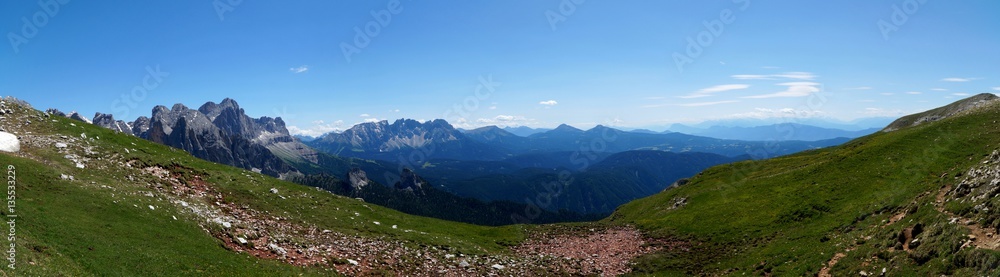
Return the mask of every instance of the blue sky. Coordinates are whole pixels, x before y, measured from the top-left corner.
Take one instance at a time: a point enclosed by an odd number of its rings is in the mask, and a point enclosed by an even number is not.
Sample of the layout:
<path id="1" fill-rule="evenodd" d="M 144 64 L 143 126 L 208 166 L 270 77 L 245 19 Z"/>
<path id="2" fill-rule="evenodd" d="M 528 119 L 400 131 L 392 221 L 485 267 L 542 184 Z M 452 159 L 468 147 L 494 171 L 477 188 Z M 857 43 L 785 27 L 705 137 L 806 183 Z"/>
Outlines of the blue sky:
<path id="1" fill-rule="evenodd" d="M 8 40 L 0 46 L 0 94 L 21 97 L 41 109 L 77 110 L 89 117 L 100 111 L 128 121 L 150 113 L 153 106 L 183 103 L 192 108 L 228 97 L 236 99 L 250 116 L 282 116 L 295 133 L 315 135 L 368 120 L 406 118 L 425 119 L 443 118 L 463 128 L 494 124 L 551 127 L 563 123 L 585 128 L 597 124 L 625 127 L 652 127 L 722 118 L 821 117 L 844 120 L 878 116 L 897 116 L 939 106 L 972 94 L 1000 91 L 1000 20 L 996 20 L 998 1 L 770 1 L 748 0 L 720 1 L 545 1 L 529 0 L 503 1 L 73 1 L 46 0 L 0 2 L 0 29 Z"/>

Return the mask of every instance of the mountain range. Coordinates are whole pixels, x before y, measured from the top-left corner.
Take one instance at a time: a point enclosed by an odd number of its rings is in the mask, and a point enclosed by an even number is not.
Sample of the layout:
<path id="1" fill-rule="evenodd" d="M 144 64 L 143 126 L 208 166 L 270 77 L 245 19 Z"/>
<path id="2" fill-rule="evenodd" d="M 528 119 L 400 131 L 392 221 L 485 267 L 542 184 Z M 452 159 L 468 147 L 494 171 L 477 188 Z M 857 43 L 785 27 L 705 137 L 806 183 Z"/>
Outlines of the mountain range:
<path id="1" fill-rule="evenodd" d="M 981 94 L 932 110 L 899 118 L 878 132 L 835 146 L 766 159 L 725 162 L 687 175 L 652 195 L 619 205 L 610 216 L 597 222 L 485 227 L 405 214 L 368 201 L 364 191 L 392 188 L 387 201 L 413 201 L 410 209 L 440 205 L 460 214 L 463 206 L 506 217 L 513 214 L 490 212 L 495 206 L 435 202 L 459 200 L 445 194 L 430 199 L 431 191 L 419 191 L 435 181 L 416 174 L 423 167 L 401 172 L 398 183 L 377 185 L 363 169 L 347 165 L 340 175 L 307 174 L 332 166 L 331 156 L 318 152 L 316 168 L 294 164 L 309 187 L 201 159 L 179 150 L 114 129 L 102 128 L 57 114 L 37 111 L 25 102 L 9 98 L 0 101 L 0 131 L 20 148 L 5 148 L 0 157 L 8 172 L 9 207 L 0 211 L 10 226 L 17 275 L 42 276 L 119 275 L 370 275 L 374 274 L 479 275 L 581 275 L 624 274 L 668 276 L 992 276 L 1000 259 L 1000 208 L 996 193 L 1000 188 L 1000 101 L 995 95 Z M 664 169 L 711 164 L 720 154 L 631 150 L 591 156 L 591 165 L 569 164 L 572 168 L 546 169 L 559 163 L 531 156 L 520 158 L 543 167 L 531 167 L 508 160 L 480 161 L 491 166 L 507 164 L 520 168 L 484 169 L 467 176 L 506 170 L 496 181 L 522 176 L 549 176 L 538 179 L 544 191 L 531 193 L 536 206 L 523 206 L 512 215 L 531 219 L 541 207 L 563 197 L 582 199 L 608 197 L 607 190 L 621 171 L 652 180 L 674 179 Z M 551 186 L 571 177 L 578 183 L 596 183 L 595 192 L 573 197 L 572 188 Z M 375 161 L 338 159 L 367 167 L 392 166 Z M 356 195 L 339 196 L 321 188 L 332 185 Z M 188 129 L 186 119 L 174 125 L 172 133 Z M 464 161 L 449 160 L 454 168 L 471 164 Z M 588 173 L 607 178 L 584 181 Z M 217 131 L 224 137 L 244 132 Z M 106 115 L 95 121 L 118 122 Z M 441 166 L 429 161 L 427 170 Z M 660 162 L 675 158 L 676 165 Z M 16 272 L 4 266 L 4 274 Z"/>

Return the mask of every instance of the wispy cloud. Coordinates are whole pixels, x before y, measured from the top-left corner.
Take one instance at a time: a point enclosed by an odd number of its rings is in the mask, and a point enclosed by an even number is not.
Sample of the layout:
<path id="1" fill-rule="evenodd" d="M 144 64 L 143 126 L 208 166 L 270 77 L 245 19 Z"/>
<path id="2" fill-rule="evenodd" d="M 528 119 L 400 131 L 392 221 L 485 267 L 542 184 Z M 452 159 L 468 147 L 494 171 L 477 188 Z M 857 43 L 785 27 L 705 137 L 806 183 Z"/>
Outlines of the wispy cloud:
<path id="1" fill-rule="evenodd" d="M 302 66 L 290 68 L 289 70 L 294 73 L 298 74 L 299 73 L 303 73 L 309 70 L 308 66 L 306 65 L 302 65 Z"/>
<path id="2" fill-rule="evenodd" d="M 1000 91 L 1000 87 L 992 87 L 993 90 Z"/>
<path id="3" fill-rule="evenodd" d="M 707 88 L 704 88 L 696 92 L 689 95 L 681 96 L 679 97 L 685 99 L 705 97 L 712 96 L 714 93 L 727 91 L 743 89 L 750 87 L 750 85 L 742 84 L 728 84 L 726 85 L 719 85 Z"/>
<path id="4" fill-rule="evenodd" d="M 741 97 L 744 98 L 758 99 L 763 98 L 788 97 L 803 97 L 820 91 L 819 87 L 821 84 L 813 82 L 788 82 L 786 83 L 780 83 L 776 85 L 788 87 L 784 91 L 768 94 L 749 96 Z"/>
<path id="5" fill-rule="evenodd" d="M 774 66 L 763 66 L 760 68 L 765 69 L 780 69 L 780 67 Z"/>
<path id="6" fill-rule="evenodd" d="M 900 110 L 889 110 L 878 108 L 872 108 L 870 107 L 858 112 L 866 116 L 873 117 L 889 117 L 902 115 L 904 113 Z"/>
<path id="7" fill-rule="evenodd" d="M 860 87 L 846 88 L 843 90 L 870 90 L 874 88 L 867 86 L 862 86 Z"/>
<path id="8" fill-rule="evenodd" d="M 288 126 L 288 130 L 290 134 L 295 135 L 302 135 L 307 136 L 318 137 L 324 134 L 332 132 L 339 132 L 343 131 L 344 125 L 344 121 L 338 120 L 332 123 L 327 123 L 322 120 L 312 121 L 312 126 L 306 128 L 302 128 L 295 126 Z"/>
<path id="9" fill-rule="evenodd" d="M 888 92 L 884 92 L 879 94 L 886 96 L 891 96 L 895 94 L 893 93 Z"/>
<path id="10" fill-rule="evenodd" d="M 945 78 L 940 81 L 951 82 L 967 82 L 980 79 L 981 78 L 973 78 L 955 77 L 948 77 L 950 78 Z"/>
<path id="11" fill-rule="evenodd" d="M 366 113 L 362 113 L 364 114 L 360 114 L 359 117 L 371 117 L 371 115 Z"/>
<path id="12" fill-rule="evenodd" d="M 691 107 L 707 106 L 714 105 L 722 104 L 740 102 L 736 100 L 728 100 L 726 101 L 722 101 L 706 102 L 690 103 L 682 104 L 678 104 L 678 106 Z"/>
<path id="13" fill-rule="evenodd" d="M 956 93 L 952 93 L 952 95 L 957 96 L 966 96 L 970 95 L 970 94 L 962 92 L 958 92 Z"/>
<path id="14" fill-rule="evenodd" d="M 932 88 L 929 90 L 936 91 L 948 91 L 947 89 L 941 88 Z"/>
<path id="15" fill-rule="evenodd" d="M 820 117 L 826 114 L 822 111 L 816 110 L 799 110 L 791 108 L 776 109 L 760 108 L 755 108 L 754 111 L 743 113 L 732 114 L 726 117 L 731 118 L 750 118 L 757 119 L 780 118 L 809 118 Z"/>
<path id="16" fill-rule="evenodd" d="M 558 102 L 554 100 L 546 100 L 548 101 L 543 101 L 539 102 L 539 104 L 549 106 L 554 106 L 558 104 Z"/>
<path id="17" fill-rule="evenodd" d="M 923 92 L 915 91 L 908 91 L 910 92 L 906 92 L 906 94 L 917 95 L 923 94 L 921 93 Z"/>
<path id="18" fill-rule="evenodd" d="M 817 76 L 809 72 L 784 72 L 786 73 L 765 75 L 747 74 L 731 75 L 732 78 L 740 80 L 770 80 L 785 79 L 808 80 L 814 80 Z"/>

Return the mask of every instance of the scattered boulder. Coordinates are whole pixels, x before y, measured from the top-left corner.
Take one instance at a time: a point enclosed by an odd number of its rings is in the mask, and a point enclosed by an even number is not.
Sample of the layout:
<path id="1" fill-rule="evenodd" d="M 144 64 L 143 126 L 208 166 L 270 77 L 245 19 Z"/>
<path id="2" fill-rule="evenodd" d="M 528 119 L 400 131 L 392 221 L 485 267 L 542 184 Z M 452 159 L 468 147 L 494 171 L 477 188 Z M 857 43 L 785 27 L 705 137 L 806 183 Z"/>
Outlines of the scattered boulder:
<path id="1" fill-rule="evenodd" d="M 278 190 L 275 188 L 271 188 L 270 191 L 271 193 L 276 194 L 278 193 Z"/>
<path id="2" fill-rule="evenodd" d="M 493 266 L 492 264 L 492 268 L 499 270 L 501 270 L 505 269 L 505 266 L 498 264 L 494 264 Z"/>
<path id="3" fill-rule="evenodd" d="M 55 143 L 55 147 L 58 148 L 63 149 L 61 148 L 66 148 L 69 146 L 65 143 Z"/>
<path id="4" fill-rule="evenodd" d="M 20 142 L 17 136 L 13 134 L 5 132 L 0 132 L 0 151 L 10 152 L 14 153 L 15 152 L 19 152 L 20 148 Z"/>

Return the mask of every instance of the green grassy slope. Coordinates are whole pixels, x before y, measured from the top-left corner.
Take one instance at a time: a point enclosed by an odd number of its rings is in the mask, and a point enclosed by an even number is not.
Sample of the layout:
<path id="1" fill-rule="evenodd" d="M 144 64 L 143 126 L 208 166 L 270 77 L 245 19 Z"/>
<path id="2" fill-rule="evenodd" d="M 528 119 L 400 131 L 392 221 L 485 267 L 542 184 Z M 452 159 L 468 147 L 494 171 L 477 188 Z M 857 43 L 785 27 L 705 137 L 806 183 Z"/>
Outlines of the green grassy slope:
<path id="1" fill-rule="evenodd" d="M 41 118 L 42 112 L 14 107 L 15 114 L 5 116 L 0 123 L 9 132 L 23 136 L 21 153 L 0 153 L 0 166 L 14 165 L 17 178 L 17 262 L 15 271 L 5 267 L 2 273 L 33 276 L 78 276 L 95 275 L 164 276 L 206 274 L 219 276 L 278 275 L 330 275 L 329 267 L 310 266 L 300 267 L 272 260 L 261 259 L 227 249 L 223 241 L 207 232 L 222 232 L 167 197 L 173 192 L 169 186 L 157 188 L 163 183 L 138 169 L 139 165 L 166 167 L 186 181 L 197 175 L 223 197 L 219 201 L 281 218 L 286 222 L 356 236 L 398 241 L 417 249 L 435 247 L 445 248 L 454 253 L 481 254 L 506 253 L 509 245 L 524 240 L 524 226 L 490 228 L 408 215 L 389 209 L 231 167 L 199 160 L 182 151 L 65 118 Z M 74 162 L 64 156 L 68 153 L 87 159 L 86 168 L 76 168 Z M 61 151 L 54 146 L 54 141 L 68 141 L 69 147 Z M 74 180 L 61 180 L 61 174 L 72 175 Z M 122 161 L 133 161 L 132 166 L 123 166 Z M 273 187 L 281 193 L 268 192 Z"/>
<path id="2" fill-rule="evenodd" d="M 719 166 L 707 170 L 695 177 L 687 185 L 623 205 L 607 221 L 617 223 L 634 223 L 666 244 L 683 245 L 643 257 L 637 268 L 641 272 L 669 275 L 707 274 L 712 275 L 753 275 L 804 276 L 816 275 L 839 252 L 846 256 L 829 269 L 833 276 L 856 275 L 861 271 L 874 272 L 884 268 L 894 275 L 986 274 L 985 261 L 1000 259 L 996 251 L 971 248 L 959 248 L 960 240 L 969 231 L 949 223 L 949 215 L 934 208 L 934 195 L 957 180 L 953 177 L 967 170 L 1000 146 L 1000 106 L 994 105 L 963 115 L 892 132 L 875 134 L 855 140 L 840 146 L 761 161 L 751 161 Z M 928 231 L 919 238 L 928 241 L 918 248 L 906 251 L 893 249 L 898 235 L 906 228 L 913 228 L 918 222 Z M 903 220 L 892 222 L 889 218 L 898 214 L 906 215 Z"/>

